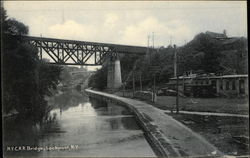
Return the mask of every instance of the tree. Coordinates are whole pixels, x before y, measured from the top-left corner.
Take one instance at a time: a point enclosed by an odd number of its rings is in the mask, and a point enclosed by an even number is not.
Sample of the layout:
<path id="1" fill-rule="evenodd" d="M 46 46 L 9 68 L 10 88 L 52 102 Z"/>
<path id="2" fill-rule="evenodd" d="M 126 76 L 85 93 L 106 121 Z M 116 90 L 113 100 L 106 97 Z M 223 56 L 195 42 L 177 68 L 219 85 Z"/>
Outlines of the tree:
<path id="1" fill-rule="evenodd" d="M 72 75 L 71 75 L 69 67 L 65 66 L 62 71 L 60 75 L 62 84 L 65 85 L 69 85 L 71 83 L 72 79 Z"/>
<path id="2" fill-rule="evenodd" d="M 204 33 L 200 33 L 191 41 L 187 44 L 181 47 L 177 48 L 179 59 L 178 68 L 179 75 L 181 75 L 188 71 L 192 70 L 196 71 L 203 70 L 199 72 L 207 73 L 226 74 L 231 74 L 235 73 L 240 74 L 247 74 L 248 71 L 247 66 L 248 62 L 247 61 L 248 52 L 247 51 L 247 38 L 218 39 Z M 155 72 L 150 72 L 150 67 L 154 66 L 159 67 L 159 74 L 156 78 L 157 83 L 167 83 L 169 78 L 173 77 L 174 68 L 174 48 L 170 46 L 166 48 L 161 47 L 157 52 L 151 52 L 151 54 L 144 57 L 140 57 L 135 55 L 125 55 L 120 59 L 121 61 L 122 78 L 124 82 L 128 78 L 128 84 L 126 84 L 126 87 L 132 87 L 132 75 L 130 75 L 133 70 L 137 73 L 135 78 L 139 78 L 138 76 L 140 73 L 143 82 L 144 88 L 153 84 L 153 77 Z M 90 82 L 91 87 L 100 87 L 100 84 L 105 84 L 102 81 L 103 76 L 106 84 L 106 75 L 102 71 L 104 70 L 98 70 L 97 74 L 91 77 Z M 105 66 L 103 69 L 107 69 Z"/>
<path id="3" fill-rule="evenodd" d="M 4 106 L 3 108 L 4 112 L 8 112 L 14 108 L 20 112 L 27 110 L 31 103 L 30 104 L 31 99 L 27 99 L 28 95 L 27 92 L 36 89 L 32 85 L 32 77 L 34 74 L 33 68 L 35 67 L 36 53 L 29 45 L 22 43 L 20 39 L 16 38 L 11 35 L 16 35 L 21 34 L 26 36 L 28 29 L 24 24 L 17 21 L 13 19 L 7 19 L 6 11 L 1 7 L 1 12 L 2 32 L 6 34 L 2 35 L 3 41 L 2 54 L 1 52 L 2 60 L 3 84 L 3 100 Z M 22 108 L 21 104 L 27 106 L 27 107 Z M 26 91 L 25 87 L 30 89 Z"/>
<path id="4" fill-rule="evenodd" d="M 107 66 L 103 66 L 101 69 L 97 70 L 95 74 L 90 77 L 88 84 L 89 87 L 91 87 L 95 88 L 99 90 L 104 90 L 106 88 L 107 84 Z"/>
<path id="5" fill-rule="evenodd" d="M 35 122 L 40 121 L 44 118 L 50 109 L 44 97 L 46 95 L 51 95 L 50 90 L 56 88 L 56 86 L 59 82 L 59 76 L 61 69 L 60 67 L 56 66 L 49 65 L 44 62 L 39 60 L 38 55 L 38 51 L 36 48 L 22 40 L 21 35 L 28 35 L 28 27 L 22 23 L 13 19 L 8 19 L 5 10 L 1 7 L 1 24 L 3 36 L 2 40 L 3 44 L 1 54 L 2 60 L 2 64 L 3 106 L 3 110 L 6 114 L 13 109 L 16 109 L 19 113 L 20 118 L 28 118 Z"/>

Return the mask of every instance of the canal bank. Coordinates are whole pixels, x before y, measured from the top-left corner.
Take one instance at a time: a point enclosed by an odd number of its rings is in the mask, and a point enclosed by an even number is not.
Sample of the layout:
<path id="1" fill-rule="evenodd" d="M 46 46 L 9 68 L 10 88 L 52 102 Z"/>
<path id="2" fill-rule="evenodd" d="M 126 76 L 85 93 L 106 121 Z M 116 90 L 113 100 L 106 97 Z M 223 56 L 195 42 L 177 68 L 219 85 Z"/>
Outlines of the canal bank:
<path id="1" fill-rule="evenodd" d="M 210 143 L 202 137 L 181 123 L 177 121 L 170 116 L 166 114 L 162 111 L 142 101 L 135 100 L 121 97 L 114 95 L 102 92 L 86 89 L 86 93 L 90 96 L 96 98 L 112 102 L 128 107 L 135 115 L 143 129 L 147 137 L 149 142 L 155 151 L 158 156 L 176 157 L 185 156 L 220 156 L 223 154 L 215 147 Z"/>
<path id="2" fill-rule="evenodd" d="M 46 122 L 39 124 L 34 124 L 28 119 L 21 119 L 14 117 L 8 118 L 4 120 L 3 133 L 3 137 L 4 141 L 3 148 L 4 157 L 86 157 L 155 157 L 155 154 L 145 137 L 144 132 L 138 124 L 133 114 L 128 108 L 109 102 L 102 101 L 97 99 L 91 98 L 84 94 L 78 93 L 75 91 L 65 91 L 58 95 L 48 98 L 48 104 L 54 107 L 49 113 L 49 117 L 51 117 L 48 122 Z"/>

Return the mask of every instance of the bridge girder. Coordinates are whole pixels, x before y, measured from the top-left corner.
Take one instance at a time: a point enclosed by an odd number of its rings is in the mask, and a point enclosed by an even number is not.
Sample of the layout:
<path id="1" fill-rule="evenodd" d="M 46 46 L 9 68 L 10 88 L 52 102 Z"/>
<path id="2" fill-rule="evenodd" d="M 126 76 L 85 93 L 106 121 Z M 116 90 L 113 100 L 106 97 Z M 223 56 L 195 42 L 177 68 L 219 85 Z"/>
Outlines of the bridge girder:
<path id="1" fill-rule="evenodd" d="M 50 58 L 54 61 L 51 63 L 55 64 L 66 65 L 84 65 L 93 66 L 102 65 L 106 58 L 106 57 L 111 56 L 118 56 L 116 55 L 120 53 L 131 54 L 138 54 L 142 55 L 146 54 L 148 48 L 144 47 L 134 46 L 120 45 L 103 43 L 89 42 L 82 41 L 66 40 L 49 38 L 35 37 L 27 36 L 23 36 L 22 38 L 31 44 L 38 48 L 39 54 L 39 58 L 41 59 L 43 58 L 42 54 L 43 51 L 50 56 Z M 92 58 L 94 58 L 93 64 L 88 62 L 92 56 Z"/>

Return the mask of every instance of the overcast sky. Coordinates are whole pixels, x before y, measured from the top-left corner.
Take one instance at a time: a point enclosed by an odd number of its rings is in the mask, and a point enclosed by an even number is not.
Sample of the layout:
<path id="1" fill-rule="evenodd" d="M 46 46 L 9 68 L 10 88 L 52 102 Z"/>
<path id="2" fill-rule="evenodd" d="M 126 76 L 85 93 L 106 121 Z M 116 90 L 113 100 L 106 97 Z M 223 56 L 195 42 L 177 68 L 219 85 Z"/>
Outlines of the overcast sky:
<path id="1" fill-rule="evenodd" d="M 150 44 L 152 46 L 152 32 L 154 32 L 154 40 L 155 46 L 164 46 L 169 45 L 172 36 L 172 43 L 180 46 L 189 41 L 198 33 L 207 31 L 222 32 L 225 28 L 229 36 L 247 36 L 247 13 L 246 2 L 242 1 L 236 2 L 231 2 L 227 1 L 223 2 L 187 2 L 155 1 L 135 2 L 123 1 L 119 2 L 109 1 L 102 2 L 90 1 L 78 1 L 74 2 L 62 1 L 28 1 L 24 2 L 10 1 L 5 1 L 4 6 L 7 11 L 8 16 L 16 19 L 24 23 L 29 26 L 30 35 L 48 37 L 89 41 L 121 44 L 138 45 L 147 46 L 147 36 L 151 35 Z"/>

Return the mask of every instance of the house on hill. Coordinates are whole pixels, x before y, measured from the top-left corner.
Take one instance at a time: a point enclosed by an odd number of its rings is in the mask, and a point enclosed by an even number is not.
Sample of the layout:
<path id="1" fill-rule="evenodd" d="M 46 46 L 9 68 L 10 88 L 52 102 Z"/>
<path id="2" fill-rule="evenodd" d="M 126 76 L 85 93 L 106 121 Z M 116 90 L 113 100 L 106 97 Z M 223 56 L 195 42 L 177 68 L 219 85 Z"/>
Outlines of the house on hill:
<path id="1" fill-rule="evenodd" d="M 224 30 L 223 33 L 217 33 L 208 31 L 207 30 L 205 34 L 211 37 L 211 38 L 220 39 L 224 39 L 228 38 L 226 34 L 226 30 Z"/>

